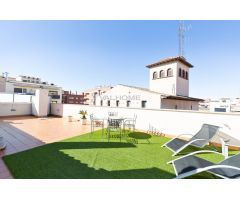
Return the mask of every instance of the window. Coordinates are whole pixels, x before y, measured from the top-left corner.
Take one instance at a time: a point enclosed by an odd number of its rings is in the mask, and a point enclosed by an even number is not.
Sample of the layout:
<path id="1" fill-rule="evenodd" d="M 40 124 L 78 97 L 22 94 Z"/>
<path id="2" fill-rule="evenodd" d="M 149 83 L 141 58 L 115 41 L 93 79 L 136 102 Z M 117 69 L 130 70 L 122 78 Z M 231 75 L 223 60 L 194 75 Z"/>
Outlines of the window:
<path id="1" fill-rule="evenodd" d="M 51 98 L 54 99 L 60 99 L 60 95 L 51 95 Z"/>
<path id="2" fill-rule="evenodd" d="M 110 100 L 108 100 L 107 103 L 108 106 L 110 106 Z"/>
<path id="3" fill-rule="evenodd" d="M 153 79 L 157 79 L 157 72 L 154 72 L 153 75 Z"/>
<path id="4" fill-rule="evenodd" d="M 171 68 L 170 67 L 167 71 L 167 77 L 172 77 L 173 76 L 173 72 Z"/>
<path id="5" fill-rule="evenodd" d="M 214 108 L 214 112 L 226 112 L 226 108 Z"/>
<path id="6" fill-rule="evenodd" d="M 180 78 L 182 75 L 182 71 L 180 67 L 179 70 L 179 74 L 178 72 Z"/>
<path id="7" fill-rule="evenodd" d="M 182 78 L 185 78 L 185 70 L 182 70 Z"/>
<path id="8" fill-rule="evenodd" d="M 141 103 L 141 107 L 144 108 L 146 108 L 147 101 L 142 101 Z"/>
<path id="9" fill-rule="evenodd" d="M 14 88 L 14 93 L 22 93 L 22 88 Z"/>
<path id="10" fill-rule="evenodd" d="M 127 107 L 130 107 L 130 101 L 128 99 L 127 103 Z"/>
<path id="11" fill-rule="evenodd" d="M 188 81 L 188 72 L 186 70 L 185 75 L 185 77 Z"/>
<path id="12" fill-rule="evenodd" d="M 161 70 L 160 73 L 160 78 L 163 78 L 165 75 L 163 70 Z"/>
<path id="13" fill-rule="evenodd" d="M 116 107 L 119 107 L 119 100 L 117 100 L 116 103 Z"/>
<path id="14" fill-rule="evenodd" d="M 101 106 L 103 106 L 103 100 L 101 100 L 100 103 Z"/>
<path id="15" fill-rule="evenodd" d="M 27 88 L 23 89 L 23 93 L 27 93 L 27 89 L 25 89 Z"/>

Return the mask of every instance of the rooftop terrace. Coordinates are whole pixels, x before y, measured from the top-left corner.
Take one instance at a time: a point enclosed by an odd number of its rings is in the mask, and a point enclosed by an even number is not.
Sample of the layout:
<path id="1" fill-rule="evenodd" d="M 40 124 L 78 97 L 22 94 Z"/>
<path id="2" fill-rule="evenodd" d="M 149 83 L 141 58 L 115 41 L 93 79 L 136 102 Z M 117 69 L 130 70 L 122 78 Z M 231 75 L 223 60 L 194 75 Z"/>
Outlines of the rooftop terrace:
<path id="1" fill-rule="evenodd" d="M 142 132 L 127 132 L 127 136 L 121 143 L 117 137 L 111 138 L 109 143 L 106 139 L 101 139 L 101 130 L 95 131 L 91 137 L 88 133 L 90 129 L 89 125 L 83 125 L 77 120 L 70 122 L 65 118 L 57 118 L 53 117 L 47 118 L 21 117 L 1 118 L 0 126 L 0 130 L 7 142 L 7 148 L 1 152 L 0 167 L 0 178 L 102 178 L 100 179 L 113 178 L 147 178 L 151 179 L 158 178 L 175 178 L 173 167 L 166 163 L 176 157 L 172 157 L 172 152 L 166 148 L 160 146 L 170 139 L 163 136 L 150 135 Z M 221 161 L 224 157 L 208 154 L 199 155 L 208 160 L 215 162 Z M 193 178 L 217 178 L 209 173 L 203 173 L 193 176 Z M 195 150 L 197 148 L 190 147 L 183 151 L 179 156 Z M 229 151 L 230 155 L 237 153 L 237 151 Z M 208 145 L 205 149 L 212 149 Z"/>

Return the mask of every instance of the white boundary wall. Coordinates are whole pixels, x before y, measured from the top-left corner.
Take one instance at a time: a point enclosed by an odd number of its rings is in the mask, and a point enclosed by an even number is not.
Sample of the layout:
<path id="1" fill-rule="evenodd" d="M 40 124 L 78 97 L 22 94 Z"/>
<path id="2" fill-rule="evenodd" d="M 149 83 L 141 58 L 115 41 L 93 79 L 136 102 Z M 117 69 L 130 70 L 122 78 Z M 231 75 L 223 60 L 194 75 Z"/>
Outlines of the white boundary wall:
<path id="1" fill-rule="evenodd" d="M 0 103 L 0 116 L 14 116 L 31 115 L 32 113 L 32 104 L 30 103 L 14 103 L 12 106 L 12 103 Z M 15 111 L 11 111 L 12 107 Z"/>
<path id="2" fill-rule="evenodd" d="M 51 114 L 56 115 L 63 116 L 67 116 L 71 115 L 73 116 L 78 114 L 80 110 L 86 110 L 89 114 L 93 113 L 96 117 L 107 117 L 109 111 L 118 112 L 118 115 L 124 117 L 133 117 L 134 114 L 137 114 L 137 119 L 136 128 L 142 130 L 148 130 L 149 124 L 150 124 L 162 132 L 170 135 L 187 134 L 191 134 L 195 133 L 199 130 L 203 123 L 207 123 L 222 126 L 226 124 L 231 127 L 231 130 L 223 129 L 228 134 L 235 138 L 240 140 L 240 114 L 232 114 L 208 113 L 197 111 L 191 111 L 169 110 L 146 109 L 128 108 L 103 107 L 83 105 L 65 104 L 51 104 Z"/>
<path id="3" fill-rule="evenodd" d="M 7 102 L 12 103 L 13 101 L 13 94 L 14 96 L 14 102 L 23 103 L 31 103 L 32 99 L 32 96 L 34 95 L 28 95 L 24 94 L 24 95 L 19 94 L 7 93 L 0 93 L 0 103 L 9 103 Z"/>

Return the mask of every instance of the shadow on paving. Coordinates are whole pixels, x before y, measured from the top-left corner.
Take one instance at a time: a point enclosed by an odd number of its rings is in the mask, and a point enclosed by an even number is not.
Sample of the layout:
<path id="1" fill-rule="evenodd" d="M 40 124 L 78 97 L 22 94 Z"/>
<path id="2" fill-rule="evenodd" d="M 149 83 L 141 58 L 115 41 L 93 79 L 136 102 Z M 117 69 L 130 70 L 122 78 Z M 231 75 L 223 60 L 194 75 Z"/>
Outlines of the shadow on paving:
<path id="1" fill-rule="evenodd" d="M 75 179 L 139 179 L 150 179 L 173 178 L 174 174 L 168 172 L 158 168 L 134 169 L 110 171 L 103 169 L 97 169 L 90 167 L 86 164 L 69 156 L 60 150 L 73 149 L 89 149 L 112 148 L 137 148 L 134 144 L 129 143 L 111 142 L 57 142 L 47 145 L 46 145 L 22 152 L 15 154 L 10 155 L 3 158 L 5 162 L 15 178 L 42 179 L 62 179 L 66 178 Z"/>

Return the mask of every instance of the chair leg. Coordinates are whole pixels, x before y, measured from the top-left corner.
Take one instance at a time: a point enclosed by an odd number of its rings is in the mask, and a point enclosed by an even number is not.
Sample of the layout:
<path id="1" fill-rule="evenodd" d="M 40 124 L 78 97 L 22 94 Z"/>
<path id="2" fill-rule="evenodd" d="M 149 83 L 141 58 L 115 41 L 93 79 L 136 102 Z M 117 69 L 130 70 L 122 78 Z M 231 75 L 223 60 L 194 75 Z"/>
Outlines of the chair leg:
<path id="1" fill-rule="evenodd" d="M 122 135 L 121 131 L 122 132 L 120 127 L 120 143 L 121 141 Z"/>
<path id="2" fill-rule="evenodd" d="M 89 138 L 90 138 L 93 132 L 93 126 L 91 121 L 91 133 L 89 134 Z"/>
<path id="3" fill-rule="evenodd" d="M 110 137 L 110 131 L 111 130 L 107 129 L 107 133 L 108 141 L 109 143 Z"/>

